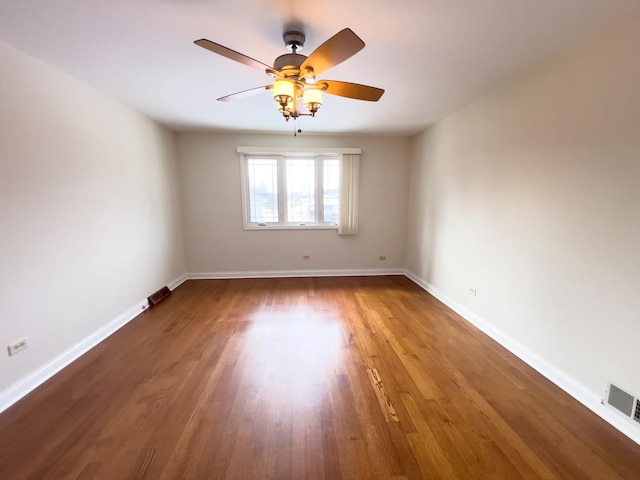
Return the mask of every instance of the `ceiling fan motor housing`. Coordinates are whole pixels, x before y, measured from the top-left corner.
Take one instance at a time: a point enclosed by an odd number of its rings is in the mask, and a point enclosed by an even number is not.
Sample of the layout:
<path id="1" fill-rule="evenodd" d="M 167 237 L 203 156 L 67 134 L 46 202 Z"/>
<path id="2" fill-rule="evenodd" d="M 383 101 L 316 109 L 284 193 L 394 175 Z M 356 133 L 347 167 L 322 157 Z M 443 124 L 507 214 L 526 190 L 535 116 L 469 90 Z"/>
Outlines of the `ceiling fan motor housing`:
<path id="1" fill-rule="evenodd" d="M 298 74 L 300 67 L 307 57 L 299 54 L 296 51 L 302 49 L 305 40 L 305 36 L 302 32 L 296 31 L 288 31 L 283 34 L 283 39 L 286 45 L 293 53 L 284 54 L 276 58 L 274 62 L 273 68 L 286 76 Z"/>
<path id="2" fill-rule="evenodd" d="M 305 34 L 299 31 L 288 31 L 283 34 L 283 39 L 285 43 L 286 47 L 295 52 L 295 50 L 300 50 L 303 48 L 305 40 Z"/>
<path id="3" fill-rule="evenodd" d="M 306 56 L 294 53 L 290 53 L 288 54 L 284 54 L 276 58 L 274 62 L 273 68 L 278 71 L 283 72 L 287 70 L 296 70 L 299 72 L 300 67 L 307 57 Z"/>

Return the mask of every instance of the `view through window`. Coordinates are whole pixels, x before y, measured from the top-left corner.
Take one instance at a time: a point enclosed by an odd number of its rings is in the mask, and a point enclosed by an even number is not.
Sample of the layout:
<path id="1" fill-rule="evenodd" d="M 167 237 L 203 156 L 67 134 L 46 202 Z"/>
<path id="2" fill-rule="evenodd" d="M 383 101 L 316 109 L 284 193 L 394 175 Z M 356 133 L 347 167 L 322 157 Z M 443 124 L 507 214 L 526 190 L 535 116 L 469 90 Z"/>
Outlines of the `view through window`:
<path id="1" fill-rule="evenodd" d="M 245 227 L 285 226 L 300 227 L 336 226 L 338 221 L 340 190 L 340 161 L 337 155 L 331 156 L 248 156 L 244 156 L 243 181 L 245 185 Z"/>

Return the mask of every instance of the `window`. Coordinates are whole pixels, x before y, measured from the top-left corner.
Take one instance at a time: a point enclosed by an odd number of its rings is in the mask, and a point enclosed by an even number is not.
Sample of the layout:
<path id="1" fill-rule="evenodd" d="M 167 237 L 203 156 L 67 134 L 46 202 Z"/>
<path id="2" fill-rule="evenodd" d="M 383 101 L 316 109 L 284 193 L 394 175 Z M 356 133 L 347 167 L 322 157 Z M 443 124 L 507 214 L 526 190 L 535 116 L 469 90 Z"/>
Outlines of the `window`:
<path id="1" fill-rule="evenodd" d="M 340 160 L 338 155 L 317 155 L 304 153 L 295 155 L 245 154 L 242 160 L 244 223 L 245 228 L 262 228 L 266 227 L 287 228 L 337 228 L 340 208 Z"/>

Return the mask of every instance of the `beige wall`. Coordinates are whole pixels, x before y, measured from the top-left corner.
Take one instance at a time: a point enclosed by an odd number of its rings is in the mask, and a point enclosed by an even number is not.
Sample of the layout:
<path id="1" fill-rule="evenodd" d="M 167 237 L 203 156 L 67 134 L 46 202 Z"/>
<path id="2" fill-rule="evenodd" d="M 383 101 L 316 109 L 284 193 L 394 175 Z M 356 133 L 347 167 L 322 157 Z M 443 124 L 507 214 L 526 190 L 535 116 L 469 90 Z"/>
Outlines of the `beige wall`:
<path id="1" fill-rule="evenodd" d="M 208 133 L 179 133 L 177 137 L 180 162 L 180 171 L 188 270 L 192 273 L 263 272 L 267 271 L 292 272 L 304 270 L 387 269 L 404 267 L 406 230 L 407 190 L 410 154 L 410 142 L 408 137 L 376 137 L 267 135 Z M 241 203 L 240 161 L 236 150 L 237 146 L 290 146 L 361 147 L 360 220 L 360 233 L 356 236 L 338 236 L 336 230 L 243 231 Z M 384 263 L 378 260 L 380 254 L 388 257 Z M 303 255 L 311 255 L 311 261 L 303 261 Z"/>
<path id="2" fill-rule="evenodd" d="M 0 238 L 0 394 L 14 383 L 47 366 L 53 359 L 109 323 L 154 291 L 185 273 L 174 137 L 171 132 L 46 65 L 0 42 Z M 28 349 L 12 357 L 7 356 L 6 345 L 25 336 L 30 340 Z"/>
<path id="3" fill-rule="evenodd" d="M 472 104 L 414 138 L 407 251 L 407 266 L 411 272 L 601 398 L 608 379 L 640 395 L 640 376 L 637 369 L 640 357 L 640 158 L 640 17 L 634 18 L 577 51 L 537 69 L 525 77 Z M 468 294 L 469 287 L 478 289 L 475 297 Z"/>

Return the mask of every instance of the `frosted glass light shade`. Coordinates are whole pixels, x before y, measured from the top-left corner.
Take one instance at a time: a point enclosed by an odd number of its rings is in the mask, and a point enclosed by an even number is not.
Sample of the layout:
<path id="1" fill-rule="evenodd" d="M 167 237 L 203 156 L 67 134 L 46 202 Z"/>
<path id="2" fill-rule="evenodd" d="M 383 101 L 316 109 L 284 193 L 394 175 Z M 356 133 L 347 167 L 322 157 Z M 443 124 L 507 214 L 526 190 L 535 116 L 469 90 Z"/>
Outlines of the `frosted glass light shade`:
<path id="1" fill-rule="evenodd" d="M 321 90 L 313 88 L 304 90 L 303 95 L 303 102 L 305 106 L 310 112 L 315 113 L 319 109 L 322 104 L 322 94 Z"/>
<path id="2" fill-rule="evenodd" d="M 292 100 L 295 93 L 293 83 L 286 80 L 275 80 L 273 87 L 273 98 L 281 105 L 286 105 Z"/>

